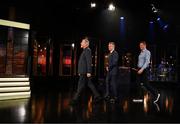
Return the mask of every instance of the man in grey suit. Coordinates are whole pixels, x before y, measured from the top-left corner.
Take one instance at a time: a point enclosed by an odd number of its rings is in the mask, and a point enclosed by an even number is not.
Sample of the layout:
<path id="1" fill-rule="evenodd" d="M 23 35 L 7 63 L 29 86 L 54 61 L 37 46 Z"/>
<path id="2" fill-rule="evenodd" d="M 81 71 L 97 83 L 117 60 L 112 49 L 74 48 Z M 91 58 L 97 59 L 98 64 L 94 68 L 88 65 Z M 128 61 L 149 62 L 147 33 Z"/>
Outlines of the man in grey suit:
<path id="1" fill-rule="evenodd" d="M 111 102 L 115 102 L 117 99 L 117 83 L 118 67 L 118 62 L 119 56 L 117 52 L 115 50 L 115 43 L 113 42 L 109 42 L 108 47 L 109 51 L 110 51 L 108 59 L 108 67 L 106 67 L 107 72 L 106 81 L 106 90 L 105 99 L 108 100 L 110 99 Z M 110 95 L 110 89 L 113 89 L 111 90 L 112 92 Z"/>
<path id="2" fill-rule="evenodd" d="M 85 87 L 86 85 L 91 89 L 93 93 L 95 98 L 94 102 L 98 102 L 100 100 L 100 96 L 95 87 L 91 81 L 91 77 L 92 69 L 91 64 L 92 66 L 92 60 L 91 49 L 89 47 L 89 40 L 86 38 L 82 40 L 81 44 L 81 48 L 83 48 L 83 52 L 81 53 L 80 58 L 78 64 L 78 70 L 79 78 L 77 92 L 76 92 L 74 97 L 72 101 L 71 100 L 71 104 L 76 104 L 80 95 L 82 91 Z"/>

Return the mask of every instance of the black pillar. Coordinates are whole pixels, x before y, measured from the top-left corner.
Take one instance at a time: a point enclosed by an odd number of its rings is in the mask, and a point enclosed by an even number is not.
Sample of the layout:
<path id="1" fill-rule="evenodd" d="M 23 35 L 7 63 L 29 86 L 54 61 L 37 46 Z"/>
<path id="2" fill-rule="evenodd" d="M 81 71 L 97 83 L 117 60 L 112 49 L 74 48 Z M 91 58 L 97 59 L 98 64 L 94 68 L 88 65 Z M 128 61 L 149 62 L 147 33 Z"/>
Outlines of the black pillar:
<path id="1" fill-rule="evenodd" d="M 49 76 L 49 72 L 50 62 L 50 51 L 51 39 L 49 38 L 46 43 L 46 76 Z"/>
<path id="2" fill-rule="evenodd" d="M 56 41 L 54 42 L 53 51 L 53 76 L 55 77 L 59 77 L 59 68 L 60 54 L 60 44 Z"/>
<path id="3" fill-rule="evenodd" d="M 105 46 L 101 46 L 105 44 L 100 43 L 103 41 L 98 41 L 98 58 L 97 56 L 98 60 L 98 66 L 97 64 L 98 68 L 98 72 L 97 70 L 98 74 L 98 78 L 104 78 L 104 52 L 103 47 Z"/>

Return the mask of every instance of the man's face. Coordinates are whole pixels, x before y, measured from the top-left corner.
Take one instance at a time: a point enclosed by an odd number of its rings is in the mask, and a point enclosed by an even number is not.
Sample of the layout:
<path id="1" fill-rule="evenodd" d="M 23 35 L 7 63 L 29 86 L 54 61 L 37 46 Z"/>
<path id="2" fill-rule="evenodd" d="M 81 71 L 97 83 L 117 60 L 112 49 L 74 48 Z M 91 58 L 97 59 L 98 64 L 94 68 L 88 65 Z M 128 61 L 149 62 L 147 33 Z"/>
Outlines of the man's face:
<path id="1" fill-rule="evenodd" d="M 85 48 L 87 44 L 85 40 L 82 40 L 80 44 L 81 44 L 81 48 Z"/>
<path id="2" fill-rule="evenodd" d="M 142 43 L 140 43 L 139 48 L 140 46 L 140 50 L 144 50 L 146 47 L 146 45 Z"/>
<path id="3" fill-rule="evenodd" d="M 108 48 L 110 52 L 111 51 L 114 49 L 114 45 L 112 44 L 108 44 Z"/>

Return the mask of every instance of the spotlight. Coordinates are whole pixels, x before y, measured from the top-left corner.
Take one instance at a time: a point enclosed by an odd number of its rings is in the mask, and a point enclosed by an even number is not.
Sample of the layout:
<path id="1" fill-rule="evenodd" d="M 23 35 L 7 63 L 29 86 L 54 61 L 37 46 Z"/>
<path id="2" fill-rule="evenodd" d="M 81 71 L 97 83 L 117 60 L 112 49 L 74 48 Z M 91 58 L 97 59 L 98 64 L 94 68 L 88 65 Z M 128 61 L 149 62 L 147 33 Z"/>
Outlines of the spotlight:
<path id="1" fill-rule="evenodd" d="M 159 18 L 158 16 L 157 21 L 160 21 L 160 17 Z"/>
<path id="2" fill-rule="evenodd" d="M 158 10 L 154 8 L 152 8 L 153 12 L 156 13 L 158 12 Z"/>
<path id="3" fill-rule="evenodd" d="M 113 4 L 109 4 L 108 10 L 110 11 L 114 11 L 115 10 L 115 6 Z"/>
<path id="4" fill-rule="evenodd" d="M 89 4 L 91 5 L 91 8 L 95 8 L 96 7 L 96 3 L 91 2 L 93 3 Z"/>
<path id="5" fill-rule="evenodd" d="M 125 17 L 120 17 L 121 20 L 125 19 L 123 18 Z"/>
<path id="6" fill-rule="evenodd" d="M 163 29 L 164 30 L 166 30 L 168 28 L 168 24 L 164 26 Z"/>
<path id="7" fill-rule="evenodd" d="M 169 25 L 165 25 L 164 28 L 167 28 L 168 26 Z"/>
<path id="8" fill-rule="evenodd" d="M 150 24 L 153 24 L 153 21 L 150 21 Z"/>
<path id="9" fill-rule="evenodd" d="M 73 49 L 75 46 L 75 44 L 73 43 L 71 45 Z"/>
<path id="10" fill-rule="evenodd" d="M 153 13 L 157 13 L 158 11 L 158 9 L 153 5 L 155 4 L 151 4 Z"/>

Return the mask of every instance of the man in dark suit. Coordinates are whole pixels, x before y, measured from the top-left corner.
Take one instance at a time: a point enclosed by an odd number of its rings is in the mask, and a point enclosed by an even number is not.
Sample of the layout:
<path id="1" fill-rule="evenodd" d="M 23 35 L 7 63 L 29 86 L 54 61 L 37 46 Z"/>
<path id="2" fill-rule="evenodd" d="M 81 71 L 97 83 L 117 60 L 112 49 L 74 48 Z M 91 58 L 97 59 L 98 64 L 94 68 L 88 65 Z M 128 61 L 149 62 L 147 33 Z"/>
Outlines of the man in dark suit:
<path id="1" fill-rule="evenodd" d="M 110 99 L 111 102 L 115 102 L 117 99 L 117 83 L 118 67 L 118 62 L 119 56 L 117 52 L 115 50 L 115 43 L 113 42 L 109 42 L 108 47 L 109 51 L 110 51 L 108 59 L 108 67 L 106 67 L 107 72 L 106 81 L 106 90 L 105 99 L 108 100 Z M 113 89 L 111 90 L 112 92 L 110 96 L 110 89 Z"/>
<path id="2" fill-rule="evenodd" d="M 81 48 L 83 48 L 83 52 L 81 53 L 80 58 L 78 64 L 78 70 L 79 78 L 77 92 L 76 92 L 74 97 L 72 101 L 71 100 L 71 104 L 76 104 L 79 97 L 82 91 L 85 87 L 87 85 L 92 91 L 95 97 L 95 98 L 94 102 L 98 102 L 100 100 L 100 96 L 95 87 L 91 81 L 91 77 L 92 69 L 91 64 L 92 66 L 92 60 L 91 49 L 89 47 L 89 40 L 87 39 L 83 39 L 81 43 Z"/>

